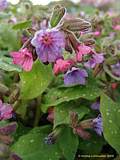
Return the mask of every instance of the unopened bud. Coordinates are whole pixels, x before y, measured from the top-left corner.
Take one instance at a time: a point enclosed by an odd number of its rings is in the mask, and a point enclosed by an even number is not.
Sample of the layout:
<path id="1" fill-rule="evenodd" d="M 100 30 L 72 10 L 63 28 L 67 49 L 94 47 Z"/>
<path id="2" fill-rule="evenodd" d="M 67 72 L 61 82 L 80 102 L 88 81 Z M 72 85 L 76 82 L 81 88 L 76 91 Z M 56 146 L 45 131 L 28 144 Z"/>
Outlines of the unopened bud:
<path id="1" fill-rule="evenodd" d="M 80 126 L 84 129 L 92 128 L 92 123 L 93 125 L 92 120 L 93 119 L 87 119 L 89 120 L 85 120 L 80 122 Z"/>
<path id="2" fill-rule="evenodd" d="M 20 95 L 20 90 L 18 86 L 17 85 L 15 86 L 11 89 L 11 93 L 9 97 L 9 103 L 14 103 L 17 99 L 18 101 L 19 93 Z"/>
<path id="3" fill-rule="evenodd" d="M 78 124 L 78 114 L 75 112 L 70 112 L 70 124 L 72 128 L 75 128 Z"/>
<path id="4" fill-rule="evenodd" d="M 10 123 L 4 126 L 0 127 L 0 134 L 4 135 L 8 135 L 11 134 L 16 131 L 17 125 L 17 123 L 15 122 L 11 122 L 13 123 Z"/>
<path id="5" fill-rule="evenodd" d="M 114 82 L 111 84 L 111 88 L 114 90 L 118 87 L 118 83 Z"/>
<path id="6" fill-rule="evenodd" d="M 52 18 L 51 16 L 50 23 L 51 27 L 54 27 L 58 25 L 58 24 L 62 19 L 66 12 L 66 8 L 62 7 L 58 5 L 54 8 L 54 10 L 52 14 Z"/>
<path id="7" fill-rule="evenodd" d="M 69 52 L 70 53 L 74 52 L 73 51 L 68 37 L 66 40 L 65 46 L 65 50 Z"/>
<path id="8" fill-rule="evenodd" d="M 74 19 L 71 19 L 65 20 L 62 26 L 62 29 L 65 30 L 69 30 L 75 32 L 80 31 L 84 31 L 82 32 L 88 31 L 91 27 L 91 23 L 82 19 L 78 18 Z"/>
<path id="9" fill-rule="evenodd" d="M 95 40 L 93 39 L 88 39 L 83 42 L 86 46 L 90 46 L 95 44 Z"/>
<path id="10" fill-rule="evenodd" d="M 89 139 L 91 135 L 90 134 L 90 133 L 86 131 L 82 128 L 81 127 L 77 127 L 73 129 L 74 133 L 78 135 L 83 139 L 85 140 Z"/>
<path id="11" fill-rule="evenodd" d="M 13 140 L 11 136 L 5 135 L 0 134 L 0 141 L 4 143 L 4 144 L 8 144 L 7 145 L 12 143 Z"/>

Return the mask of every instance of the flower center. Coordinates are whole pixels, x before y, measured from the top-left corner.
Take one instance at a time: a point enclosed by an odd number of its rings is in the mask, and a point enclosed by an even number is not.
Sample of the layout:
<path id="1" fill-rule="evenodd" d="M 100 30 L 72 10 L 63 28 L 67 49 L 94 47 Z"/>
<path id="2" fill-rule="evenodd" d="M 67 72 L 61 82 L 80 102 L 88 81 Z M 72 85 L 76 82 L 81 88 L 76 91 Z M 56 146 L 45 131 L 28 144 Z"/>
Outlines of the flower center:
<path id="1" fill-rule="evenodd" d="M 45 34 L 47 35 L 42 36 L 42 41 L 45 45 L 49 45 L 52 44 L 53 40 L 53 39 L 49 34 Z"/>

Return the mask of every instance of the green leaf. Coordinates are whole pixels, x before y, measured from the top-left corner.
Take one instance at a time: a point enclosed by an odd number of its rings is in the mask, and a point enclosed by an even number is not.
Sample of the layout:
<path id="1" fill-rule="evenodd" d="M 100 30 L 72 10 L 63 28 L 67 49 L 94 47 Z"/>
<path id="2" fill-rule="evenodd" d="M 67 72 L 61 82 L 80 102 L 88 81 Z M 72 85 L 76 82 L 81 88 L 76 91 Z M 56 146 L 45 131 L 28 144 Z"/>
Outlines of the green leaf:
<path id="1" fill-rule="evenodd" d="M 39 159 L 46 160 L 60 160 L 60 157 L 65 157 L 66 159 L 67 160 L 74 160 L 75 155 L 77 150 L 78 144 L 78 137 L 73 134 L 71 129 L 67 127 L 64 128 L 58 138 L 55 144 L 49 145 L 48 145 L 44 143 L 44 139 L 51 131 L 51 127 L 47 126 L 43 127 L 37 127 L 31 130 L 28 134 L 21 136 L 17 142 L 11 147 L 12 152 L 14 152 L 20 156 L 23 160 L 34 160 L 32 159 L 39 160 Z"/>
<path id="2" fill-rule="evenodd" d="M 32 128 L 26 127 L 21 123 L 18 122 L 18 126 L 16 132 L 12 135 L 14 138 L 14 142 L 15 142 L 22 136 L 28 133 L 31 129 Z"/>
<path id="3" fill-rule="evenodd" d="M 12 151 L 19 155 L 23 160 L 40 160 L 38 159 L 47 160 L 59 160 L 60 154 L 60 152 L 57 144 L 49 145 L 48 145 L 44 143 L 44 139 L 48 134 L 50 131 L 50 127 L 46 126 L 48 127 L 43 127 L 35 128 L 30 132 L 28 134 L 21 136 L 17 142 L 12 146 Z"/>
<path id="4" fill-rule="evenodd" d="M 11 25 L 9 24 L 10 25 L 6 24 L 0 24 L 0 47 L 3 48 L 8 49 L 8 51 L 18 50 L 20 47 L 20 38 L 18 37 L 18 33 L 14 30 L 13 30 Z"/>
<path id="5" fill-rule="evenodd" d="M 0 69 L 7 71 L 10 71 L 8 72 L 13 71 L 21 72 L 23 70 L 21 68 L 16 65 L 15 66 L 12 62 L 12 58 L 5 57 L 1 57 L 0 60 Z"/>
<path id="6" fill-rule="evenodd" d="M 105 142 L 103 138 L 103 137 L 98 136 L 96 133 L 92 133 L 91 136 L 92 137 L 88 140 L 84 140 L 80 138 L 79 143 L 79 145 L 80 153 L 87 154 L 92 154 L 90 155 L 95 154 L 99 154 L 101 151 L 104 144 L 105 146 Z"/>
<path id="7" fill-rule="evenodd" d="M 5 19 L 10 18 L 11 15 L 7 13 L 3 12 L 0 12 L 0 20 L 1 20 Z"/>
<path id="8" fill-rule="evenodd" d="M 43 103 L 41 107 L 42 107 L 43 112 L 47 112 L 45 111 L 47 110 L 49 106 L 55 106 L 63 102 L 73 100 L 80 98 L 84 98 L 90 100 L 92 100 L 99 96 L 100 96 L 100 90 L 97 85 L 95 81 L 96 80 L 90 79 L 89 79 L 87 84 L 84 86 L 79 85 L 72 87 L 66 87 L 56 88 L 50 89 L 46 95 L 45 95 L 43 99 Z"/>
<path id="9" fill-rule="evenodd" d="M 83 118 L 86 114 L 88 114 L 90 110 L 88 110 L 90 109 L 84 106 L 80 106 L 80 104 L 77 104 L 73 101 L 69 103 L 65 103 L 59 104 L 59 105 L 55 107 L 55 111 L 54 115 L 55 113 L 54 120 L 54 127 L 55 127 L 61 124 L 70 124 L 70 112 L 76 112 L 78 114 L 78 118 L 79 120 Z"/>
<path id="10" fill-rule="evenodd" d="M 25 29 L 31 27 L 32 23 L 32 21 L 30 20 L 27 21 L 15 24 L 12 28 L 15 30 L 21 29 Z"/>
<path id="11" fill-rule="evenodd" d="M 104 136 L 107 142 L 120 154 L 120 122 L 119 124 L 120 120 L 120 104 L 113 102 L 113 100 L 106 95 L 104 94 L 102 94 L 101 98 L 100 109 L 103 121 Z"/>
<path id="12" fill-rule="evenodd" d="M 16 111 L 17 114 L 23 119 L 27 118 L 25 117 L 26 115 L 28 105 L 28 101 L 21 101 L 18 105 L 18 107 Z"/>
<path id="13" fill-rule="evenodd" d="M 78 138 L 75 134 L 74 136 L 72 129 L 68 127 L 65 127 L 62 132 L 59 140 L 59 146 L 62 152 L 62 153 L 66 159 L 67 160 L 74 160 L 77 150 L 78 146 L 79 143 Z"/>
<path id="14" fill-rule="evenodd" d="M 36 97 L 43 93 L 48 86 L 52 79 L 53 78 L 51 66 L 49 65 L 47 66 L 43 64 L 42 64 L 39 60 L 35 62 L 31 71 L 29 72 L 24 72 L 20 73 L 21 85 L 21 97 L 24 99 L 31 99 Z"/>
<path id="15" fill-rule="evenodd" d="M 91 16 L 95 14 L 97 10 L 96 8 L 90 5 L 81 5 L 80 8 L 82 11 Z"/>

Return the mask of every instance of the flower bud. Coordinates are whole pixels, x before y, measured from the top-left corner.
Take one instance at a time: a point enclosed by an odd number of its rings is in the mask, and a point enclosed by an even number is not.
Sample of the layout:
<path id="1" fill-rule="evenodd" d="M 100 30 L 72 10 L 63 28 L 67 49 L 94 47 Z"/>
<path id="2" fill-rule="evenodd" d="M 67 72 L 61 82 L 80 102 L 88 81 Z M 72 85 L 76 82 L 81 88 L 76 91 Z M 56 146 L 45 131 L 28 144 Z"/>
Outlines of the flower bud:
<path id="1" fill-rule="evenodd" d="M 54 27 L 58 25 L 58 24 L 62 19 L 66 12 L 66 8 L 62 7 L 58 5 L 54 8 L 54 9 L 50 22 L 51 27 Z"/>
<path id="2" fill-rule="evenodd" d="M 2 127 L 0 127 L 0 134 L 4 135 L 8 135 L 11 134 L 16 131 L 17 125 L 17 123 L 15 122 L 11 122 L 13 123 L 10 123 Z"/>
<path id="3" fill-rule="evenodd" d="M 75 127 L 77 128 L 73 128 L 75 129 L 73 130 L 75 134 L 79 135 L 82 139 L 86 140 L 90 138 L 90 136 L 91 136 L 89 132 L 85 131 L 84 129 L 80 127 Z"/>
<path id="4" fill-rule="evenodd" d="M 20 89 L 16 84 L 15 87 L 14 85 L 12 89 L 11 87 L 11 93 L 9 97 L 9 102 L 12 103 L 14 103 L 17 99 L 18 101 L 18 98 L 20 93 Z"/>
<path id="5" fill-rule="evenodd" d="M 91 26 L 90 22 L 83 20 L 85 19 L 76 18 L 74 19 L 69 19 L 65 20 L 62 26 L 62 29 L 65 30 L 69 30 L 75 32 L 80 31 L 84 31 L 84 32 L 89 30 L 91 27 Z"/>
<path id="6" fill-rule="evenodd" d="M 113 82 L 111 85 L 111 87 L 114 91 L 118 86 L 118 83 Z"/>
<path id="7" fill-rule="evenodd" d="M 88 39 L 83 42 L 86 46 L 91 46 L 95 44 L 95 40 L 93 39 Z"/>

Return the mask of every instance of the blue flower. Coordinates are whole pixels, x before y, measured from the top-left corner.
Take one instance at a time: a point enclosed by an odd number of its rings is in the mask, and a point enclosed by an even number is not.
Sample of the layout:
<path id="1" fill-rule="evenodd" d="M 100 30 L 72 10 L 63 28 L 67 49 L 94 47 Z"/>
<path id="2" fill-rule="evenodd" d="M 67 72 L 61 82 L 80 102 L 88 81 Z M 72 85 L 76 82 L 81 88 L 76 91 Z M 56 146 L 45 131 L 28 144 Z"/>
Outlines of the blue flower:
<path id="1" fill-rule="evenodd" d="M 86 77 L 88 77 L 88 75 L 85 69 L 75 68 L 77 67 L 72 67 L 72 69 L 67 72 L 66 73 L 64 76 L 64 82 L 65 86 L 78 85 L 76 84 L 85 85 L 86 81 Z"/>
<path id="2" fill-rule="evenodd" d="M 102 117 L 99 115 L 97 118 L 93 119 L 93 128 L 97 134 L 101 136 L 103 131 L 103 128 Z"/>

